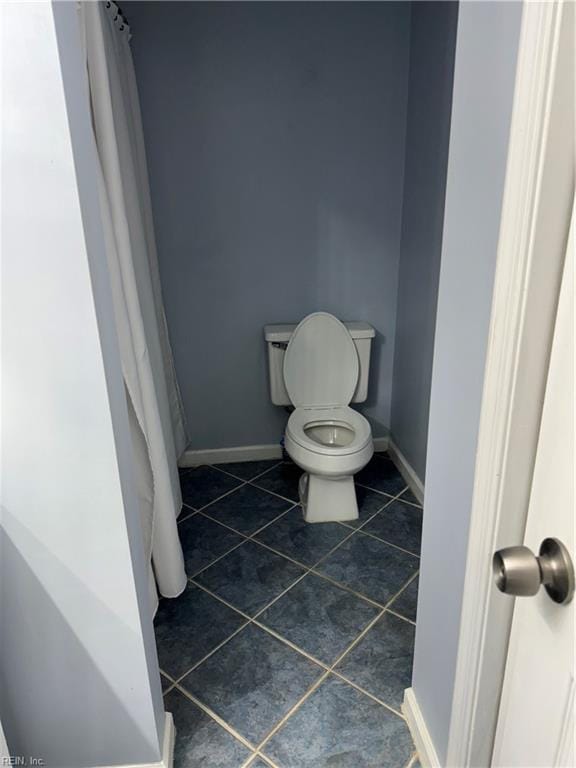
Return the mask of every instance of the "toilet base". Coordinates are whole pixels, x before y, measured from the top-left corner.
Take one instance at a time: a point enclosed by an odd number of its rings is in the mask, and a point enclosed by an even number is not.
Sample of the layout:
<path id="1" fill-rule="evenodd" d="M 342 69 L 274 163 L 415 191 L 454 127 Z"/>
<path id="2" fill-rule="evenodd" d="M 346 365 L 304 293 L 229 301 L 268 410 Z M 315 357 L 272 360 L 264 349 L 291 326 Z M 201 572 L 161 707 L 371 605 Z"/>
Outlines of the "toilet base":
<path id="1" fill-rule="evenodd" d="M 299 494 L 305 521 L 310 523 L 323 522 L 338 522 L 349 521 L 358 519 L 359 515 L 353 476 L 327 477 L 305 473 L 300 479 L 299 486 Z"/>

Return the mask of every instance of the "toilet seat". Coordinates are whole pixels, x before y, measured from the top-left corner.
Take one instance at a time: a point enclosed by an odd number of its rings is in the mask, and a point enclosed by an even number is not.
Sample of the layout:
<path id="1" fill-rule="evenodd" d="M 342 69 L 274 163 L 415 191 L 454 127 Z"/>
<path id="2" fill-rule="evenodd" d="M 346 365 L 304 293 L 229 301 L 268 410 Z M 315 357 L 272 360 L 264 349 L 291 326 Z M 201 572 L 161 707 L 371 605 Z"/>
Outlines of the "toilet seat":
<path id="1" fill-rule="evenodd" d="M 372 440 L 370 424 L 361 414 L 347 406 L 338 406 L 325 408 L 296 408 L 289 418 L 286 430 L 286 435 L 302 448 L 316 454 L 328 456 L 344 456 L 363 451 Z M 343 445 L 331 443 L 327 440 L 322 441 L 322 431 L 330 432 L 330 426 L 335 426 L 343 432 L 348 430 L 352 433 L 349 442 Z"/>
<path id="2" fill-rule="evenodd" d="M 326 407 L 347 406 L 351 401 L 358 382 L 359 370 L 358 354 L 351 336 L 345 325 L 332 315 L 324 312 L 316 312 L 303 319 L 293 332 L 285 354 L 283 369 L 285 386 L 291 402 L 295 407 Z"/>
<path id="3" fill-rule="evenodd" d="M 324 456 L 345 456 L 362 451 L 371 440 L 370 425 L 362 415 L 348 406 L 352 398 L 358 381 L 359 363 L 356 348 L 348 330 L 338 319 L 328 313 L 318 312 L 306 317 L 295 329 L 285 354 L 284 365 L 284 376 L 286 388 L 292 402 L 297 407 L 288 420 L 286 436 L 303 449 Z"/>

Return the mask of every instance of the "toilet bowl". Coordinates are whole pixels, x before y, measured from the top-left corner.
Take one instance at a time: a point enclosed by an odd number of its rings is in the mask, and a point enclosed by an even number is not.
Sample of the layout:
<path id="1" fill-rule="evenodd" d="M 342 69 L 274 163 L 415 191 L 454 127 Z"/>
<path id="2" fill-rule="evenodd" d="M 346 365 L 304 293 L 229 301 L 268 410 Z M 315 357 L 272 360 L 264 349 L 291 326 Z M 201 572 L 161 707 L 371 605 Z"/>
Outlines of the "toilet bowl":
<path id="1" fill-rule="evenodd" d="M 287 392 L 295 408 L 289 419 L 285 434 L 285 447 L 292 460 L 306 472 L 300 480 L 300 499 L 307 522 L 344 521 L 358 519 L 358 511 L 353 476 L 365 466 L 373 455 L 373 444 L 370 425 L 361 414 L 349 407 L 358 381 L 359 366 L 356 348 L 346 327 L 335 317 L 327 313 L 319 312 L 304 318 L 293 333 L 287 348 L 284 360 L 284 380 Z"/>

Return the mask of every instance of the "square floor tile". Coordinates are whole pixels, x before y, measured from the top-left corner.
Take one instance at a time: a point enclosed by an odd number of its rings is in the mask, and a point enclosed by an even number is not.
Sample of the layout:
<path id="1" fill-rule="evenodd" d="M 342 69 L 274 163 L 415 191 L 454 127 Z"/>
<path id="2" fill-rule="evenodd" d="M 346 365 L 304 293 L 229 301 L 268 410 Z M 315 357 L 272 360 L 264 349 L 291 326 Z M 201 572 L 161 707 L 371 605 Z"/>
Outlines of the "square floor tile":
<path id="1" fill-rule="evenodd" d="M 299 494 L 298 490 L 299 480 L 303 473 L 302 469 L 292 462 L 282 462 L 261 477 L 253 481 L 256 485 L 284 497 L 292 500 L 295 502 L 299 501 Z"/>
<path id="2" fill-rule="evenodd" d="M 272 738 L 263 751 L 281 768 L 404 768 L 414 750 L 410 735 L 404 720 L 334 676 L 330 676 L 311 695 Z"/>
<path id="3" fill-rule="evenodd" d="M 176 733 L 174 752 L 174 768 L 198 768 L 203 765 L 212 768 L 239 768 L 250 755 L 250 751 L 178 690 L 173 690 L 164 699 L 165 710 L 173 714 Z"/>
<path id="4" fill-rule="evenodd" d="M 154 622 L 157 648 L 160 668 L 175 679 L 183 674 L 235 631 L 246 621 L 243 617 L 197 587 L 190 584 L 178 598 L 161 600 Z"/>
<path id="5" fill-rule="evenodd" d="M 209 505 L 202 511 L 207 515 L 224 524 L 229 526 L 246 535 L 250 535 L 260 528 L 269 523 L 292 506 L 292 502 L 282 499 L 252 485 L 244 485 L 237 490 Z"/>
<path id="6" fill-rule="evenodd" d="M 218 466 L 223 470 L 245 481 L 249 481 L 280 463 L 281 459 L 267 460 L 227 463 Z"/>
<path id="7" fill-rule="evenodd" d="M 393 462 L 390 459 L 376 453 L 366 467 L 358 473 L 355 477 L 356 482 L 381 492 L 394 496 L 404 489 L 407 484 Z"/>
<path id="8" fill-rule="evenodd" d="M 298 506 L 290 510 L 277 521 L 256 535 L 256 539 L 292 558 L 307 565 L 312 566 L 351 533 L 350 529 L 337 523 L 308 523 L 304 521 L 302 507 Z"/>
<path id="9" fill-rule="evenodd" d="M 205 567 L 243 541 L 242 537 L 198 513 L 180 523 L 178 529 L 183 550 L 186 570 L 188 577 L 191 577 L 200 570 Z"/>
<path id="10" fill-rule="evenodd" d="M 183 680 L 182 685 L 253 744 L 257 744 L 292 707 L 323 673 L 321 668 L 283 643 L 254 625 L 249 625 Z"/>
<path id="11" fill-rule="evenodd" d="M 329 665 L 334 662 L 377 614 L 379 609 L 320 577 L 309 574 L 270 607 L 259 617 L 259 621 L 324 663 Z"/>
<path id="12" fill-rule="evenodd" d="M 422 505 L 413 492 L 409 488 L 400 496 L 400 500 L 409 502 L 418 506 L 422 508 Z"/>
<path id="13" fill-rule="evenodd" d="M 196 509 L 200 508 L 240 485 L 242 481 L 209 466 L 200 466 L 183 472 L 180 476 L 180 481 L 183 503 Z"/>
<path id="14" fill-rule="evenodd" d="M 391 610 L 415 622 L 417 614 L 417 604 L 419 579 L 417 577 L 407 586 L 393 602 L 390 606 Z"/>
<path id="15" fill-rule="evenodd" d="M 317 567 L 319 571 L 354 590 L 382 604 L 387 603 L 401 588 L 420 566 L 418 558 L 394 548 L 379 540 L 357 532 Z"/>
<path id="16" fill-rule="evenodd" d="M 411 686 L 415 625 L 386 612 L 342 661 L 336 670 L 353 682 L 395 709 L 400 710 L 405 690 Z"/>
<path id="17" fill-rule="evenodd" d="M 365 533 L 370 533 L 388 542 L 415 554 L 420 555 L 422 528 L 422 510 L 418 507 L 398 501 L 393 501 L 367 523 L 361 530 Z"/>
<path id="18" fill-rule="evenodd" d="M 371 490 L 360 485 L 356 484 L 355 487 L 356 495 L 359 511 L 359 519 L 351 521 L 346 521 L 345 525 L 351 527 L 357 528 L 362 525 L 374 514 L 391 501 L 390 497 L 384 495 Z"/>
<path id="19" fill-rule="evenodd" d="M 201 584 L 239 609 L 252 616 L 269 603 L 304 573 L 304 569 L 281 556 L 249 540 L 199 575 L 196 580 Z"/>

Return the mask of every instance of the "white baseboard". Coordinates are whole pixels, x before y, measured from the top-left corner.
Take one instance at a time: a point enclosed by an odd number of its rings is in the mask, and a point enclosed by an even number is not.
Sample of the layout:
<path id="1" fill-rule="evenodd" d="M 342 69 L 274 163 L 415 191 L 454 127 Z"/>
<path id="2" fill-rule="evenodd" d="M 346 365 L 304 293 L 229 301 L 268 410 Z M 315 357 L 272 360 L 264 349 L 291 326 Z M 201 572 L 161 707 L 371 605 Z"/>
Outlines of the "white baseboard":
<path id="1" fill-rule="evenodd" d="M 435 748 L 413 690 L 414 689 L 410 688 L 405 690 L 402 711 L 405 717 L 415 745 L 416 747 L 422 768 L 441 768 L 441 764 L 437 755 Z"/>
<path id="2" fill-rule="evenodd" d="M 215 464 L 235 462 L 242 462 L 273 459 L 282 459 L 282 450 L 280 444 L 270 444 L 268 445 L 253 445 L 214 449 L 186 450 L 182 455 L 178 463 L 180 467 L 192 467 L 204 464 Z"/>
<path id="3" fill-rule="evenodd" d="M 263 445 L 253 445 L 214 449 L 186 450 L 180 458 L 178 463 L 181 468 L 198 466 L 204 464 L 217 464 L 235 462 L 243 462 L 283 458 L 280 444 L 265 444 Z M 374 447 L 376 451 L 383 451 L 388 449 L 389 437 L 374 438 Z"/>
<path id="4" fill-rule="evenodd" d="M 165 723 L 164 738 L 162 758 L 159 768 L 173 768 L 174 756 L 174 750 L 176 731 L 172 714 L 169 712 L 165 712 Z"/>
<path id="5" fill-rule="evenodd" d="M 374 450 L 378 452 L 384 451 L 388 450 L 389 446 L 389 436 L 373 438 Z"/>
<path id="6" fill-rule="evenodd" d="M 394 442 L 393 439 L 389 439 L 388 450 L 390 456 L 417 499 L 421 505 L 424 501 L 424 485 L 413 468 Z"/>
<path id="7" fill-rule="evenodd" d="M 116 765 L 113 768 L 173 768 L 174 750 L 175 736 L 176 732 L 172 715 L 171 713 L 165 711 L 165 721 L 164 736 L 161 762 L 147 763 Z M 107 767 L 99 767 L 102 768 L 109 768 Z"/>

